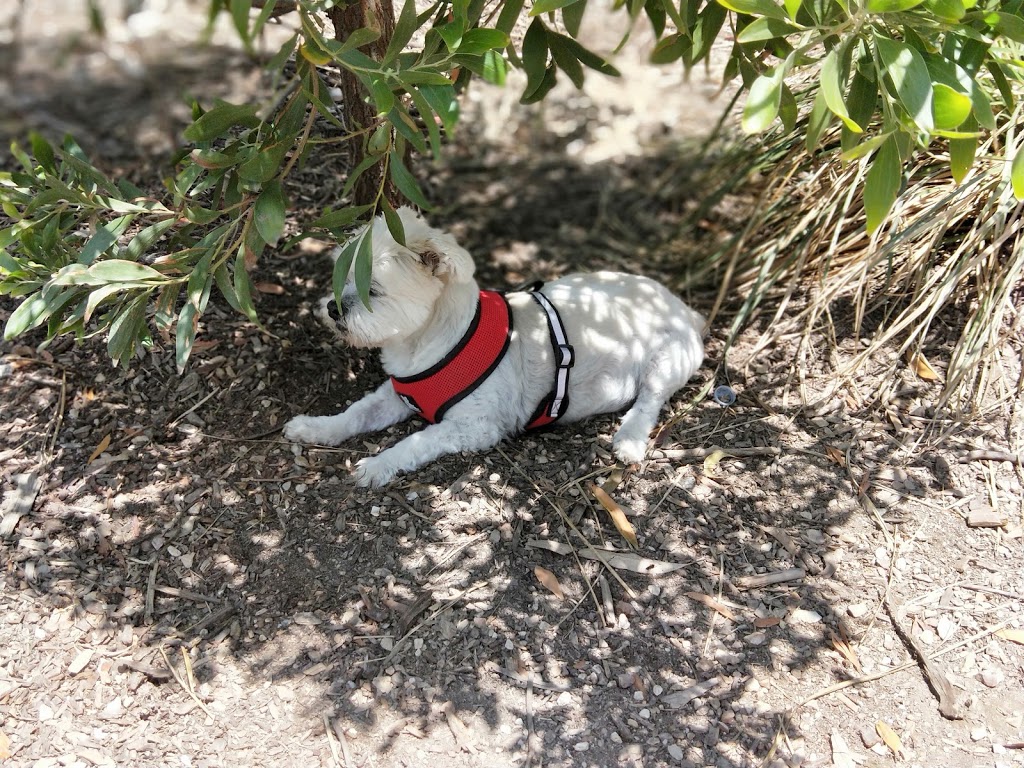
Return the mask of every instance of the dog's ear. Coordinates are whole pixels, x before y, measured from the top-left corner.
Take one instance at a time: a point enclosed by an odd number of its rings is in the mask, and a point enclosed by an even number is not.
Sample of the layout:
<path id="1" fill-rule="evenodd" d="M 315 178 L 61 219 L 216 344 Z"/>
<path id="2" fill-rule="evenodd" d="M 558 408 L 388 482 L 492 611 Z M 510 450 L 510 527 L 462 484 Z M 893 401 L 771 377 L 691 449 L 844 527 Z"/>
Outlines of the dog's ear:
<path id="1" fill-rule="evenodd" d="M 470 280 L 476 268 L 469 253 L 459 245 L 452 235 L 430 227 L 412 208 L 402 207 L 397 210 L 402 221 L 406 237 L 406 247 L 416 254 L 423 265 L 435 275 L 447 282 L 461 282 Z"/>

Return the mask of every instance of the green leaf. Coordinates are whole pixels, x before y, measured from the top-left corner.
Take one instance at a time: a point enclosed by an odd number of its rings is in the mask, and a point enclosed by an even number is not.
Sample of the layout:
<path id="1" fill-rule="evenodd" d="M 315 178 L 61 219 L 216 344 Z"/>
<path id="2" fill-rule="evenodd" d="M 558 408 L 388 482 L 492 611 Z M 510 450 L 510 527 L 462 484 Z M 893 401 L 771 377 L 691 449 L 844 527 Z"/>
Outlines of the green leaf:
<path id="1" fill-rule="evenodd" d="M 548 52 L 547 31 L 540 19 L 536 18 L 531 24 L 524 37 L 522 45 L 522 66 L 527 76 L 527 85 L 524 93 L 524 97 L 531 95 L 540 87 L 545 77 L 547 66 Z"/>
<path id="2" fill-rule="evenodd" d="M 411 39 L 417 28 L 417 17 L 415 0 L 405 0 L 400 14 L 397 20 L 389 43 L 383 59 L 383 63 L 390 63 L 402 52 Z"/>
<path id="3" fill-rule="evenodd" d="M 40 165 L 45 171 L 51 174 L 56 174 L 55 156 L 53 148 L 41 135 L 34 131 L 29 132 L 29 139 L 33 154 Z"/>
<path id="4" fill-rule="evenodd" d="M 96 309 L 102 302 L 111 296 L 126 290 L 149 287 L 146 283 L 113 283 L 97 287 L 89 293 L 83 312 L 82 318 L 85 323 L 88 323 Z"/>
<path id="5" fill-rule="evenodd" d="M 822 66 L 820 77 L 820 87 L 825 102 L 831 112 L 841 119 L 848 129 L 857 133 L 863 133 L 863 128 L 851 119 L 845 103 L 843 95 L 846 79 L 846 73 L 842 72 L 840 49 L 836 48 L 828 53 Z"/>
<path id="6" fill-rule="evenodd" d="M 332 230 L 344 228 L 352 224 L 364 213 L 373 206 L 368 205 L 350 206 L 345 208 L 334 210 L 328 210 L 319 218 L 312 222 L 311 226 L 321 228 Z"/>
<path id="7" fill-rule="evenodd" d="M 848 162 L 864 157 L 878 149 L 884 143 L 893 135 L 893 131 L 874 136 L 841 153 L 841 159 Z"/>
<path id="8" fill-rule="evenodd" d="M 994 27 L 997 33 L 1019 43 L 1024 43 L 1024 18 L 1018 15 L 1002 12 L 997 12 Z M 1007 2 L 1003 5 L 1009 5 Z"/>
<path id="9" fill-rule="evenodd" d="M 481 72 L 479 74 L 487 82 L 493 85 L 504 86 L 505 84 L 507 72 L 507 66 L 505 58 L 498 51 L 489 51 L 483 55 Z"/>
<path id="10" fill-rule="evenodd" d="M 147 265 L 138 262 L 118 259 L 110 259 L 95 263 L 88 268 L 88 275 L 98 283 L 127 282 L 158 280 L 164 280 L 165 276 L 160 272 Z"/>
<path id="11" fill-rule="evenodd" d="M 781 7 L 770 0 L 718 0 L 719 4 L 731 11 L 738 13 L 756 16 L 772 17 L 778 19 L 787 19 L 787 12 Z"/>
<path id="12" fill-rule="evenodd" d="M 495 28 L 510 35 L 518 23 L 525 0 L 507 0 L 503 3 L 501 12 L 495 25 Z"/>
<path id="13" fill-rule="evenodd" d="M 454 86 L 450 85 L 424 85 L 417 88 L 440 119 L 446 131 L 452 131 L 459 119 L 460 109 Z"/>
<path id="14" fill-rule="evenodd" d="M 252 283 L 246 265 L 246 254 L 244 249 L 240 248 L 234 262 L 233 277 L 233 286 L 240 310 L 254 323 L 259 325 L 259 321 L 252 297 Z"/>
<path id="15" fill-rule="evenodd" d="M 890 136 L 873 158 L 865 180 L 863 195 L 868 233 L 874 232 L 885 219 L 898 195 L 902 179 L 902 170 L 898 146 L 894 137 Z"/>
<path id="16" fill-rule="evenodd" d="M 226 262 L 221 262 L 214 272 L 214 281 L 223 297 L 234 310 L 241 313 L 242 309 L 236 292 L 229 274 Z"/>
<path id="17" fill-rule="evenodd" d="M 529 16 L 537 16 L 546 13 L 552 12 L 560 8 L 564 8 L 580 0 L 537 0 L 530 11 Z"/>
<path id="18" fill-rule="evenodd" d="M 397 212 L 385 196 L 381 199 L 382 207 L 382 211 L 389 231 L 391 235 L 396 242 L 404 247 L 406 244 L 406 237 L 403 222 Z"/>
<path id="19" fill-rule="evenodd" d="M 520 104 L 528 104 L 541 102 L 554 87 L 557 81 L 556 73 L 558 68 L 552 63 L 544 72 L 542 79 L 532 90 L 528 89 L 520 99 Z"/>
<path id="20" fill-rule="evenodd" d="M 17 307 L 8 319 L 4 332 L 4 340 L 10 340 L 15 338 L 45 322 L 58 305 L 61 298 L 65 295 L 63 289 L 56 286 L 48 285 L 44 289 L 29 296 Z"/>
<path id="21" fill-rule="evenodd" d="M 786 20 L 767 17 L 762 17 L 756 19 L 746 26 L 737 36 L 736 41 L 741 44 L 756 42 L 761 42 L 783 37 L 802 30 Z"/>
<path id="22" fill-rule="evenodd" d="M 341 306 L 343 290 L 348 279 L 352 264 L 362 239 L 371 237 L 372 223 L 369 224 L 347 241 L 340 251 L 338 257 L 335 262 L 332 274 L 332 289 L 337 303 Z"/>
<path id="23" fill-rule="evenodd" d="M 494 29 L 476 28 L 468 31 L 464 34 L 458 48 L 457 53 L 467 55 L 482 54 L 493 49 L 503 49 L 509 45 L 510 39 L 507 34 L 499 30 Z"/>
<path id="24" fill-rule="evenodd" d="M 897 98 L 912 119 L 921 130 L 930 133 L 935 127 L 932 112 L 933 91 L 931 79 L 928 69 L 920 53 L 910 46 L 876 34 L 874 39 L 877 51 L 895 88 Z"/>
<path id="25" fill-rule="evenodd" d="M 1020 144 L 1017 148 L 1012 159 L 1010 176 L 1011 180 L 1011 184 L 1014 195 L 1017 200 L 1024 200 L 1024 144 Z"/>
<path id="26" fill-rule="evenodd" d="M 866 4 L 866 8 L 869 13 L 882 14 L 899 12 L 908 10 L 921 4 L 924 0 L 867 0 Z"/>
<path id="27" fill-rule="evenodd" d="M 193 348 L 198 326 L 198 310 L 195 305 L 190 302 L 186 302 L 179 313 L 176 325 L 175 357 L 177 370 L 180 375 L 185 370 Z"/>
<path id="28" fill-rule="evenodd" d="M 692 48 L 692 42 L 687 36 L 679 34 L 670 34 L 660 40 L 655 46 L 650 56 L 650 63 L 655 64 L 667 64 L 680 59 Z"/>
<path id="29" fill-rule="evenodd" d="M 948 23 L 955 23 L 960 21 L 964 16 L 966 12 L 965 6 L 962 0 L 925 0 L 925 6 L 930 12 L 941 20 Z"/>
<path id="30" fill-rule="evenodd" d="M 252 5 L 252 0 L 230 0 L 229 4 L 230 8 L 230 12 L 236 31 L 247 49 L 251 48 L 252 40 L 249 29 L 249 15 Z"/>
<path id="31" fill-rule="evenodd" d="M 160 237 L 177 224 L 177 220 L 172 217 L 148 226 L 138 232 L 126 247 L 125 254 L 131 261 L 137 261 Z"/>
<path id="32" fill-rule="evenodd" d="M 354 275 L 354 282 L 360 299 L 366 308 L 370 308 L 370 289 L 372 278 L 372 234 L 368 234 L 361 239 L 355 256 Z"/>
<path id="33" fill-rule="evenodd" d="M 391 179 L 400 192 L 410 201 L 422 209 L 428 210 L 432 207 L 420 189 L 415 179 L 403 163 L 401 154 L 393 149 L 390 155 L 389 170 Z"/>
<path id="34" fill-rule="evenodd" d="M 567 32 L 574 38 L 578 37 L 587 3 L 587 0 L 577 0 L 569 5 L 563 7 L 561 14 L 563 23 Z M 666 0 L 666 5 L 672 7 L 671 0 Z"/>
<path id="35" fill-rule="evenodd" d="M 806 130 L 806 140 L 805 145 L 808 152 L 813 152 L 817 147 L 823 134 L 832 120 L 833 114 L 826 103 L 823 89 L 819 88 L 816 93 L 811 112 L 808 117 L 808 122 Z"/>
<path id="36" fill-rule="evenodd" d="M 134 215 L 126 215 L 114 219 L 99 227 L 82 249 L 77 260 L 81 264 L 91 264 L 96 258 L 109 250 L 128 227 L 134 219 Z"/>
<path id="37" fill-rule="evenodd" d="M 779 112 L 782 96 L 782 85 L 786 70 L 785 65 L 781 64 L 757 78 L 751 85 L 743 112 L 741 125 L 744 131 L 749 134 L 764 132 L 775 119 Z"/>
<path id="38" fill-rule="evenodd" d="M 935 127 L 939 129 L 950 130 L 958 128 L 967 118 L 971 114 L 972 106 L 971 98 L 942 83 L 934 83 L 932 108 Z"/>
<path id="39" fill-rule="evenodd" d="M 556 64 L 569 78 L 577 88 L 582 88 L 584 83 L 584 74 L 582 65 L 579 61 L 572 53 L 569 48 L 562 43 L 561 39 L 555 36 L 551 36 L 549 40 L 549 44 L 552 55 Z"/>
<path id="40" fill-rule="evenodd" d="M 184 137 L 189 141 L 198 143 L 211 141 L 223 135 L 232 127 L 236 125 L 252 128 L 259 125 L 260 121 L 256 114 L 256 105 L 235 105 L 219 100 L 214 107 L 204 114 L 184 131 Z"/>
<path id="41" fill-rule="evenodd" d="M 790 19 L 795 20 L 797 19 L 797 15 L 801 8 L 802 4 L 802 0 L 784 0 L 784 5 Z"/>
<path id="42" fill-rule="evenodd" d="M 371 97 L 377 109 L 377 115 L 386 114 L 391 111 L 395 104 L 395 94 L 384 78 L 379 76 L 374 76 L 367 79 L 366 83 L 371 93 Z"/>
<path id="43" fill-rule="evenodd" d="M 619 77 L 620 73 L 617 69 L 601 56 L 589 50 L 570 37 L 548 30 L 549 44 L 557 44 L 566 48 L 567 52 L 585 66 L 608 76 Z"/>
<path id="44" fill-rule="evenodd" d="M 435 159 L 440 159 L 442 150 L 440 130 L 439 126 L 432 109 L 422 93 L 415 88 L 411 88 L 408 92 L 413 102 L 420 114 L 420 117 L 426 127 L 432 150 Z"/>
<path id="45" fill-rule="evenodd" d="M 145 292 L 130 301 L 127 307 L 116 316 L 110 326 L 107 347 L 109 356 L 122 366 L 126 366 L 130 360 L 135 350 L 140 337 L 145 331 L 145 316 L 149 292 Z"/>
<path id="46" fill-rule="evenodd" d="M 956 184 L 961 184 L 973 165 L 979 140 L 975 137 L 968 138 L 955 138 L 949 140 L 950 164 L 951 174 Z"/>
<path id="47" fill-rule="evenodd" d="M 265 242 L 273 246 L 277 243 L 284 229 L 286 213 L 286 203 L 280 182 L 276 179 L 267 183 L 257 199 L 254 208 L 254 223 L 258 232 Z"/>

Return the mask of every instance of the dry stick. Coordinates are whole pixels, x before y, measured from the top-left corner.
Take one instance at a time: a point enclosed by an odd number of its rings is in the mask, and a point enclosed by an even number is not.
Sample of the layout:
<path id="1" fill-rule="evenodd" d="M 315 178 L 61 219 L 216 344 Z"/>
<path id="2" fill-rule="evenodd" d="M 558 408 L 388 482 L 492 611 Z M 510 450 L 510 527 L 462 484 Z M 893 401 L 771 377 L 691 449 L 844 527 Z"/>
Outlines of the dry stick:
<path id="1" fill-rule="evenodd" d="M 740 589 L 747 589 L 763 587 L 765 586 L 804 578 L 806 574 L 805 570 L 801 568 L 794 568 L 776 572 L 736 578 L 733 581 L 734 586 Z"/>
<path id="2" fill-rule="evenodd" d="M 905 631 L 901 625 L 901 612 L 894 609 L 890 600 L 886 598 L 884 602 L 885 608 L 891 620 L 894 630 L 919 663 L 927 683 L 939 701 L 939 711 L 945 719 L 955 720 L 964 719 L 963 709 L 956 693 L 945 674 L 938 666 L 931 663 L 926 652 L 913 636 Z"/>
<path id="3" fill-rule="evenodd" d="M 165 649 L 161 646 L 159 650 L 171 674 L 183 689 L 199 706 L 208 717 L 215 719 L 212 713 L 194 691 L 182 678 L 180 674 L 173 665 L 172 665 Z"/>
<path id="4" fill-rule="evenodd" d="M 781 455 L 781 448 L 774 446 L 724 448 L 716 446 L 705 448 L 677 449 L 657 449 L 652 453 L 652 458 L 664 458 L 685 461 L 702 461 L 717 451 L 721 452 L 727 457 L 744 457 L 767 456 L 776 457 Z"/>
<path id="5" fill-rule="evenodd" d="M 455 595 L 454 597 L 450 598 L 440 607 L 424 620 L 419 622 L 396 642 L 387 656 L 380 659 L 375 659 L 372 661 L 382 660 L 385 666 L 395 655 L 402 644 L 418 631 L 420 627 L 424 626 L 464 597 L 473 592 L 487 585 L 487 581 L 480 581 Z M 363 664 L 368 664 L 371 660 L 366 660 Z"/>
<path id="6" fill-rule="evenodd" d="M 327 713 L 325 711 L 322 715 L 325 731 L 325 735 L 327 739 L 333 760 L 334 764 L 340 767 L 341 765 L 341 758 L 333 737 L 332 730 Z"/>
<path id="7" fill-rule="evenodd" d="M 346 736 L 338 721 L 336 720 L 333 722 L 334 732 L 339 741 L 346 768 L 355 768 L 355 764 L 351 756 Z"/>
<path id="8" fill-rule="evenodd" d="M 840 682 L 822 689 L 801 701 L 787 711 L 792 712 L 812 701 L 853 686 L 878 680 L 892 674 L 918 666 L 916 661 L 910 661 L 891 668 L 867 675 Z M 929 655 L 928 656 L 929 661 L 934 660 L 952 651 L 999 631 L 1010 624 L 1012 620 L 1004 620 L 983 631 Z"/>
<path id="9" fill-rule="evenodd" d="M 1024 456 L 1005 451 L 995 450 L 977 450 L 969 452 L 965 457 L 960 458 L 961 464 L 973 461 L 981 461 L 1008 462 L 1020 466 L 1024 463 Z"/>
<path id="10" fill-rule="evenodd" d="M 973 591 L 987 593 L 1010 598 L 1020 600 L 1024 600 L 1024 595 L 979 585 L 969 584 L 958 584 L 961 588 Z"/>

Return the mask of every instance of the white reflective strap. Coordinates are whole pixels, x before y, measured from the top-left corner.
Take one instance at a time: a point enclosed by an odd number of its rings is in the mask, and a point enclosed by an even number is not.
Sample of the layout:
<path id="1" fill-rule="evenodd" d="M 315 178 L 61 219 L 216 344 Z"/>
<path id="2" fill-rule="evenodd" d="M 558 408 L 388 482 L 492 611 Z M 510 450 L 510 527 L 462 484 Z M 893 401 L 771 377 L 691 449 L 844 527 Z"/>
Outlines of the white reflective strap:
<path id="1" fill-rule="evenodd" d="M 561 355 L 561 359 L 556 361 L 557 369 L 554 395 L 548 410 L 548 415 L 555 418 L 559 417 L 567 394 L 569 370 L 574 365 L 574 349 L 568 344 L 564 327 L 556 310 L 547 297 L 539 291 L 535 291 L 531 294 L 544 310 L 547 315 L 549 328 L 555 346 Z"/>

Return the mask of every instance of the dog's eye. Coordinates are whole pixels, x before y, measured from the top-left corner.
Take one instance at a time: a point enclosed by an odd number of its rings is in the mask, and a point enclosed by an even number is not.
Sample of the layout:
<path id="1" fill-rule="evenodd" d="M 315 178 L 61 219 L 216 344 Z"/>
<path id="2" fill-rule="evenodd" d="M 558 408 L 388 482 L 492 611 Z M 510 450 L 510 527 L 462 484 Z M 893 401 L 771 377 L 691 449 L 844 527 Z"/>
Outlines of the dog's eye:
<path id="1" fill-rule="evenodd" d="M 369 296 L 372 298 L 380 298 L 383 294 L 378 285 L 375 283 L 371 285 L 369 291 Z"/>

